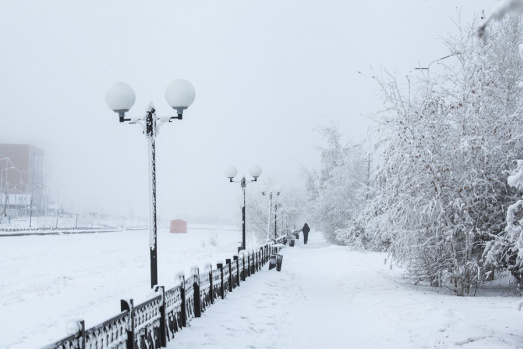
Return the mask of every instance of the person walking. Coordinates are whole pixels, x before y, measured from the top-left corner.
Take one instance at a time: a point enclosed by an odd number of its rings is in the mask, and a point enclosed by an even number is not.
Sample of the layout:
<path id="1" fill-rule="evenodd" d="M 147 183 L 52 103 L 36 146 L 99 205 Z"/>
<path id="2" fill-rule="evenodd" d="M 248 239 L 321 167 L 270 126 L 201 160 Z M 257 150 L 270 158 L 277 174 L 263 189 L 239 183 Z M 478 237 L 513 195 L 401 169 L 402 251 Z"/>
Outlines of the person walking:
<path id="1" fill-rule="evenodd" d="M 306 222 L 303 227 L 302 230 L 304 238 L 304 244 L 307 244 L 308 240 L 308 235 L 310 231 L 310 229 Z"/>

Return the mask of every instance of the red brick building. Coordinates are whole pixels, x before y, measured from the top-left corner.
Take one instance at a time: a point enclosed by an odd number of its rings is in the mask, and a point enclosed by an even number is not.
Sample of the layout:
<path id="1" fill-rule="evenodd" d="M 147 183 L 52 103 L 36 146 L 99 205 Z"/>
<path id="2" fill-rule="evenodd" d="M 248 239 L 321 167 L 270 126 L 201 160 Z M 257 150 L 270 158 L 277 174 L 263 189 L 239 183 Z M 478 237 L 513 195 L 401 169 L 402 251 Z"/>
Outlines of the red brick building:
<path id="1" fill-rule="evenodd" d="M 43 167 L 44 151 L 36 147 L 25 144 L 0 144 L 0 213 L 13 215 L 28 215 L 28 211 L 32 204 L 33 210 L 32 214 L 41 214 L 45 212 L 47 203 L 45 197 L 45 177 L 43 173 Z"/>

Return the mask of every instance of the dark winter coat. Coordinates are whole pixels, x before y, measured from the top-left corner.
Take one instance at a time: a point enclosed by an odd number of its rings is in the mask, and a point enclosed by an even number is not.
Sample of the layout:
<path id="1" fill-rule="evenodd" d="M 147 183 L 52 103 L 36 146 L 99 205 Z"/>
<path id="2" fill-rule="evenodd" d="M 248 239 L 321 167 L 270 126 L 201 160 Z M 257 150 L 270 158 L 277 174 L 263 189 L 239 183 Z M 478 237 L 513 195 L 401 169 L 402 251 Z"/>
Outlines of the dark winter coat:
<path id="1" fill-rule="evenodd" d="M 304 234 L 308 234 L 310 230 L 309 226 L 308 226 L 306 222 L 303 228 L 302 227 L 302 231 Z"/>

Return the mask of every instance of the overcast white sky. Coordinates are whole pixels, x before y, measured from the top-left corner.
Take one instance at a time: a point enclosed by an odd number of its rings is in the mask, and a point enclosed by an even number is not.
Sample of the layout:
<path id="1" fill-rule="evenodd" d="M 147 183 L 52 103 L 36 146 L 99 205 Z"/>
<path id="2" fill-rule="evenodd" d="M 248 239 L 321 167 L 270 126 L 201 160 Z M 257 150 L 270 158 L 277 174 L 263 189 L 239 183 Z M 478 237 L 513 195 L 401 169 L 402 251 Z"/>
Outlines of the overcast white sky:
<path id="1" fill-rule="evenodd" d="M 196 90 L 196 101 L 184 114 L 184 119 L 163 126 L 157 140 L 158 212 L 165 219 L 183 217 L 194 210 L 228 216 L 241 193 L 239 185 L 229 184 L 222 171 L 229 164 L 236 165 L 240 174 L 247 174 L 252 163 L 263 167 L 262 177 L 268 177 L 285 186 L 301 182 L 301 166 L 314 167 L 319 159 L 314 147 L 321 141 L 314 127 L 338 122 L 348 140 L 361 141 L 366 135 L 369 122 L 364 116 L 380 109 L 377 85 L 359 71 L 371 76 L 371 68 L 389 70 L 400 76 L 420 73 L 414 70 L 448 54 L 440 39 L 454 31 L 458 7 L 466 23 L 482 10 L 488 11 L 496 0 L 374 0 L 362 1 L 324 0 L 237 0 L 133 1 L 127 0 L 33 1 L 0 0 L 0 142 L 33 144 L 46 150 L 45 160 L 50 168 L 49 187 L 52 198 L 58 196 L 65 207 L 77 211 L 98 209 L 147 217 L 148 193 L 146 141 L 138 125 L 118 124 L 117 117 L 105 104 L 105 92 L 112 83 L 122 81 L 132 84 L 138 98 L 129 116 L 143 116 L 149 102 L 154 102 L 159 115 L 172 114 L 164 98 L 165 87 L 175 78 L 184 78 L 192 82 Z"/>

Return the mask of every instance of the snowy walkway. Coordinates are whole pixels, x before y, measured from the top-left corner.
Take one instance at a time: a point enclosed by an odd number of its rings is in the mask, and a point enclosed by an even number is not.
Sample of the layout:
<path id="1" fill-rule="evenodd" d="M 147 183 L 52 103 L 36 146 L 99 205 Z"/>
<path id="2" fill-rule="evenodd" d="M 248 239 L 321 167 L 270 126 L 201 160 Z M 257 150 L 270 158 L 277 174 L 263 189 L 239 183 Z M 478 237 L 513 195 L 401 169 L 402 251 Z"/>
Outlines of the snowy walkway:
<path id="1" fill-rule="evenodd" d="M 300 239 L 296 247 L 284 249 L 282 272 L 264 270 L 250 278 L 236 290 L 207 310 L 200 319 L 195 319 L 177 335 L 170 348 L 308 348 L 523 348 L 522 313 L 516 309 L 520 298 L 508 297 L 468 297 L 464 298 L 434 293 L 432 289 L 416 288 L 402 282 L 397 272 L 384 265 L 384 254 L 352 252 L 345 247 L 328 245 L 320 234 L 312 232 L 309 244 L 304 246 Z"/>

